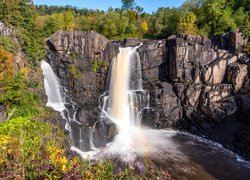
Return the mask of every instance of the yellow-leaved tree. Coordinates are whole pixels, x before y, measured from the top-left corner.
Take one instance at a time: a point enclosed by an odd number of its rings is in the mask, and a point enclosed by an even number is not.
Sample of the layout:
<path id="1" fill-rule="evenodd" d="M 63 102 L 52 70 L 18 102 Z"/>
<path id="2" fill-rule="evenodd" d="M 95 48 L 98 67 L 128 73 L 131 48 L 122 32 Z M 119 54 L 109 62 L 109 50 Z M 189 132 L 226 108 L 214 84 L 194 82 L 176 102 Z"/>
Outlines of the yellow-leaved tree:
<path id="1" fill-rule="evenodd" d="M 141 28 L 143 32 L 143 33 L 147 33 L 149 29 L 149 26 L 147 21 L 145 19 L 141 24 Z"/>
<path id="2" fill-rule="evenodd" d="M 178 24 L 178 33 L 191 34 L 195 35 L 196 34 L 198 33 L 198 28 L 196 22 L 197 24 L 197 19 L 196 15 L 192 12 L 189 12 L 185 13 L 183 17 L 182 16 Z"/>

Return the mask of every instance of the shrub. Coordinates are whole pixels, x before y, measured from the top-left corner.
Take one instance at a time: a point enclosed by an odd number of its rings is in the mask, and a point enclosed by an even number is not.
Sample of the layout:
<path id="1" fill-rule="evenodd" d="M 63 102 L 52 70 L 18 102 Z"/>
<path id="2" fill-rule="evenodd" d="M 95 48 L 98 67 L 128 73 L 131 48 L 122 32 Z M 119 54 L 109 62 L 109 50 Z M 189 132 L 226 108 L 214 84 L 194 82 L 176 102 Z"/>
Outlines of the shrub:
<path id="1" fill-rule="evenodd" d="M 20 48 L 20 46 L 18 42 L 14 40 L 9 37 L 5 36 L 0 36 L 0 49 L 3 49 L 11 53 L 16 54 L 17 52 Z"/>
<path id="2" fill-rule="evenodd" d="M 69 66 L 68 64 L 68 69 L 71 74 L 72 74 L 73 78 L 77 78 L 81 77 L 82 73 L 81 72 L 74 64 L 70 64 Z"/>

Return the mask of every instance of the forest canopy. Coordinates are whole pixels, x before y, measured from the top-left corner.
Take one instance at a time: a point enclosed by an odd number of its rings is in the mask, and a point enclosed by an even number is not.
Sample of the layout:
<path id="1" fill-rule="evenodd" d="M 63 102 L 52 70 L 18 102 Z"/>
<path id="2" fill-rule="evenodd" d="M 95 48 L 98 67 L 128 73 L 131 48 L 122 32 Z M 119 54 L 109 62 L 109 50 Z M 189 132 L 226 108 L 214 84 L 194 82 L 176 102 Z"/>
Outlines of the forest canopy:
<path id="1" fill-rule="evenodd" d="M 142 7 L 138 6 L 134 0 L 122 0 L 122 8 L 114 8 L 110 7 L 107 11 L 74 7 L 72 6 L 59 6 L 35 5 L 32 0 L 9 0 L 0 2 L 0 21 L 8 26 L 20 29 L 18 37 L 25 52 L 29 55 L 30 59 L 34 64 L 45 55 L 44 48 L 44 39 L 49 37 L 58 30 L 71 31 L 84 31 L 93 30 L 98 32 L 111 39 L 121 39 L 130 37 L 141 38 L 151 38 L 156 39 L 165 38 L 173 34 L 183 33 L 206 36 L 212 36 L 235 31 L 239 29 L 243 32 L 245 36 L 250 36 L 250 24 L 249 19 L 250 5 L 248 0 L 186 0 L 180 8 L 160 8 L 151 14 L 144 12 Z"/>

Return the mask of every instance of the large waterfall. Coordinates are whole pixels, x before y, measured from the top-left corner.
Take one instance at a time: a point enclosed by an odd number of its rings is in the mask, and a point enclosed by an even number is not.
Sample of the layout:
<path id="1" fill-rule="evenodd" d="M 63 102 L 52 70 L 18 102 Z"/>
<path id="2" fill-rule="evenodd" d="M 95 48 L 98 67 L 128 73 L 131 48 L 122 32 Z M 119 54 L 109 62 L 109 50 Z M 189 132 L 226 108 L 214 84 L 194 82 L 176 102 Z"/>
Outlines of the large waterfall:
<path id="1" fill-rule="evenodd" d="M 148 95 L 143 91 L 142 84 L 141 68 L 140 59 L 137 49 L 138 47 L 133 48 L 129 47 L 125 48 L 120 48 L 119 54 L 113 59 L 108 77 L 108 89 L 101 98 L 102 109 L 102 113 L 101 118 L 105 117 L 109 119 L 114 123 L 115 123 L 118 129 L 118 136 L 115 138 L 121 138 L 120 140 L 129 145 L 132 138 L 131 134 L 140 124 L 141 119 L 143 110 L 148 106 Z"/>

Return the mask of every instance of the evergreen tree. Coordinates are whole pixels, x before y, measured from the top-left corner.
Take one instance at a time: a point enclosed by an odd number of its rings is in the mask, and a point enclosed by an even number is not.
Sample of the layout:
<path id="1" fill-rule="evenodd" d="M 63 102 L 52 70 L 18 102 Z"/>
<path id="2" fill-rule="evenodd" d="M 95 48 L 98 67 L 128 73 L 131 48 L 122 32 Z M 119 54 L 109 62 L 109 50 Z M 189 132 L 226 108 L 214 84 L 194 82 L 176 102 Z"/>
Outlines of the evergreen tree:
<path id="1" fill-rule="evenodd" d="M 133 10 L 135 8 L 136 4 L 134 0 L 124 0 L 120 1 L 122 2 L 122 9 L 125 10 Z"/>

